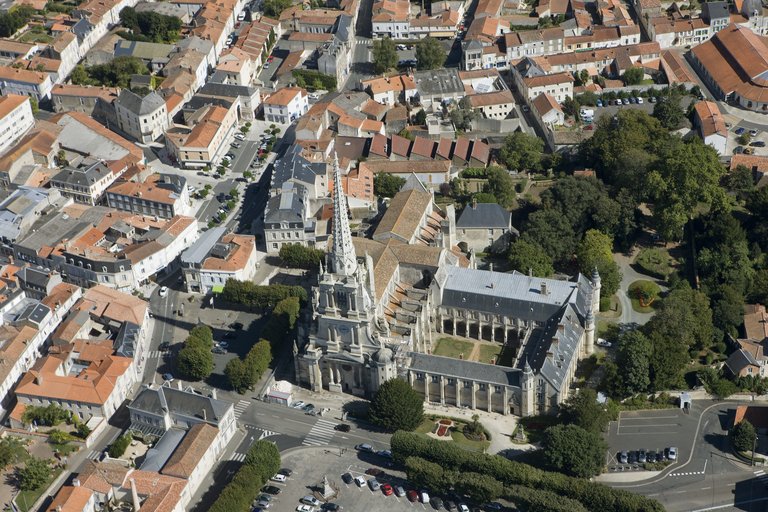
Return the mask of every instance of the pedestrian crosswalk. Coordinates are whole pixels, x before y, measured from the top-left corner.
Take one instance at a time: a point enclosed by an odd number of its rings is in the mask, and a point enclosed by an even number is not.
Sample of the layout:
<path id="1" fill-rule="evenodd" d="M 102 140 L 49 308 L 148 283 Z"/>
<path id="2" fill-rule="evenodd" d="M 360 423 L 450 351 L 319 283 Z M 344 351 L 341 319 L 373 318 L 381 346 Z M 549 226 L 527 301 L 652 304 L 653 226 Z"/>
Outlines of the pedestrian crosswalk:
<path id="1" fill-rule="evenodd" d="M 236 462 L 242 462 L 245 460 L 246 454 L 242 453 L 234 453 L 231 460 L 235 461 Z"/>
<path id="2" fill-rule="evenodd" d="M 235 413 L 236 418 L 239 418 L 251 404 L 251 402 L 247 400 L 239 400 L 235 405 L 234 407 Z"/>
<path id="3" fill-rule="evenodd" d="M 768 474 L 766 474 L 765 470 L 757 470 L 759 471 L 754 471 L 755 477 L 760 481 L 764 483 L 768 483 Z"/>
<path id="4" fill-rule="evenodd" d="M 149 358 L 161 358 L 165 352 L 165 351 L 158 350 L 154 350 L 149 352 Z"/>
<path id="5" fill-rule="evenodd" d="M 368 45 L 372 44 L 372 40 L 363 38 L 358 38 L 355 40 L 355 44 L 360 45 Z"/>
<path id="6" fill-rule="evenodd" d="M 302 444 L 306 446 L 321 446 L 329 444 L 335 433 L 334 427 L 336 426 L 336 423 L 327 420 L 319 419 L 308 433 Z"/>
<path id="7" fill-rule="evenodd" d="M 101 455 L 101 451 L 97 450 L 91 450 L 87 456 L 87 459 L 92 460 L 97 460 L 99 459 Z"/>

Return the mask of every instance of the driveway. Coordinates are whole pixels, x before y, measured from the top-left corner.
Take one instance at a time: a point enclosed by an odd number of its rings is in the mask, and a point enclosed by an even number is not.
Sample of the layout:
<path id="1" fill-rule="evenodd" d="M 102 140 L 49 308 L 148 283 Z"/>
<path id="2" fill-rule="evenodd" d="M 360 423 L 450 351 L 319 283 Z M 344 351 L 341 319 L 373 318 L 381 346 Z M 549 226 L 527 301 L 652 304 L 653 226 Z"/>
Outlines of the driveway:
<path id="1" fill-rule="evenodd" d="M 622 253 L 618 253 L 614 254 L 614 259 L 619 266 L 622 274 L 622 279 L 620 287 L 617 292 L 617 296 L 621 304 L 622 310 L 621 315 L 617 322 L 622 324 L 635 323 L 642 325 L 648 322 L 654 313 L 641 313 L 634 310 L 627 292 L 629 285 L 638 280 L 648 280 L 658 283 L 663 292 L 668 289 L 664 284 L 654 277 L 642 274 L 636 271 L 631 265 L 640 250 L 638 247 L 634 247 L 629 255 Z"/>

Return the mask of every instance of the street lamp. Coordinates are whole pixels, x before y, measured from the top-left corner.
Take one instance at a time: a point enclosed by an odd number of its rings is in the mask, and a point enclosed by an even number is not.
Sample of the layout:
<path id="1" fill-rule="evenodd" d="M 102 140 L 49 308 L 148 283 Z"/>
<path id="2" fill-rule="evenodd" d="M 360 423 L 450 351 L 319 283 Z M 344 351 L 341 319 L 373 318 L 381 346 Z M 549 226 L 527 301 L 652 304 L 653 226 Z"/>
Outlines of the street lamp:
<path id="1" fill-rule="evenodd" d="M 751 466 L 754 466 L 755 464 L 755 457 L 756 445 L 758 438 L 756 435 L 753 440 L 752 455 Z"/>

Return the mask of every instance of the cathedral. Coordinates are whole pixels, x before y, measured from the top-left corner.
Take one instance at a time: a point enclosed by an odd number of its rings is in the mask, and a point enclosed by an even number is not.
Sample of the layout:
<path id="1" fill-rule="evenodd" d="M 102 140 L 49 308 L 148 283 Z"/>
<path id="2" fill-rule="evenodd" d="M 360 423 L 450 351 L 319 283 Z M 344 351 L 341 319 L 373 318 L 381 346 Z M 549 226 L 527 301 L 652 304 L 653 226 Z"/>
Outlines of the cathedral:
<path id="1" fill-rule="evenodd" d="M 431 193 L 413 174 L 389 205 L 371 239 L 351 236 L 347 201 L 341 183 L 341 173 L 335 161 L 332 178 L 333 220 L 331 249 L 311 294 L 312 318 L 300 329 L 295 364 L 297 383 L 315 391 L 325 390 L 370 398 L 384 381 L 397 377 L 407 380 L 426 402 L 525 416 L 553 411 L 568 395 L 578 360 L 594 351 L 595 319 L 600 297 L 600 278 L 596 271 L 589 278 L 579 274 L 574 281 L 543 279 L 515 272 L 502 273 L 474 268 L 474 258 L 465 256 L 453 243 L 455 226 L 435 204 Z M 446 335 L 500 345 L 508 365 L 432 355 L 433 342 Z"/>

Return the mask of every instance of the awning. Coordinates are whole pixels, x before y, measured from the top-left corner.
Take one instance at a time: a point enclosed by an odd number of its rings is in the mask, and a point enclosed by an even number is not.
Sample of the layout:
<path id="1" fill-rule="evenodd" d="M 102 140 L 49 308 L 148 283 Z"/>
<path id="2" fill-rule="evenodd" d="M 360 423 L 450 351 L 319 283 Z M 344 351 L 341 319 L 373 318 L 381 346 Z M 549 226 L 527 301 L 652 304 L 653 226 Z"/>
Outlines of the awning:
<path id="1" fill-rule="evenodd" d="M 224 285 L 217 285 L 212 287 L 212 293 L 219 294 L 223 292 L 224 290 Z"/>

